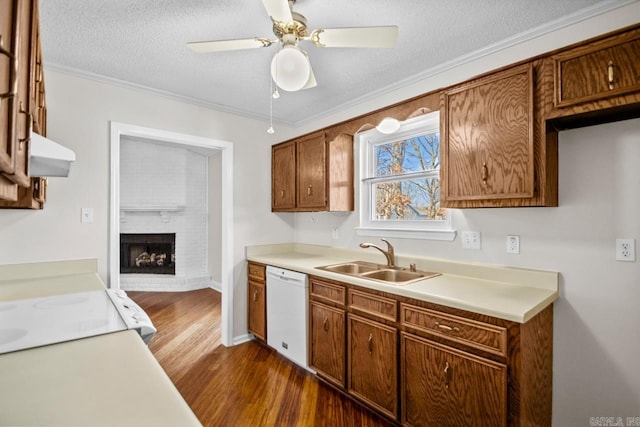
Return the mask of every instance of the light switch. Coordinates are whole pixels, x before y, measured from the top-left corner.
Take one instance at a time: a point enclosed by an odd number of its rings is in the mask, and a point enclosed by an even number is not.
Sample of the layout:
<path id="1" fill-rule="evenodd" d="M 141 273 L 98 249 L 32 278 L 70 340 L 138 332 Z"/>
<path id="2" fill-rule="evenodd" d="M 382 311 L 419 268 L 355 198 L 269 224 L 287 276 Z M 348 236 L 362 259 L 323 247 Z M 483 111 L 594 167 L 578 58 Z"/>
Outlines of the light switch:
<path id="1" fill-rule="evenodd" d="M 92 208 L 82 208 L 81 211 L 81 222 L 84 223 L 93 223 L 94 217 L 94 209 Z"/>

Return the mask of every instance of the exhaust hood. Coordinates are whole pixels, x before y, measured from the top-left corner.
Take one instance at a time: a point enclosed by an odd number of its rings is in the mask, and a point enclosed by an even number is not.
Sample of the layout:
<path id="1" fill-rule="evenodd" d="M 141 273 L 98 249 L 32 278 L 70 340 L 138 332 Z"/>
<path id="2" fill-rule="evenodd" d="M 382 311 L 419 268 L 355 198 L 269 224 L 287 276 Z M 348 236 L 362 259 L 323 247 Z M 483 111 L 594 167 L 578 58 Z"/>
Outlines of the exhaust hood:
<path id="1" fill-rule="evenodd" d="M 29 175 L 35 177 L 68 177 L 70 172 L 71 165 L 76 159 L 75 152 L 55 142 L 36 133 L 32 132 L 31 135 L 29 161 Z"/>

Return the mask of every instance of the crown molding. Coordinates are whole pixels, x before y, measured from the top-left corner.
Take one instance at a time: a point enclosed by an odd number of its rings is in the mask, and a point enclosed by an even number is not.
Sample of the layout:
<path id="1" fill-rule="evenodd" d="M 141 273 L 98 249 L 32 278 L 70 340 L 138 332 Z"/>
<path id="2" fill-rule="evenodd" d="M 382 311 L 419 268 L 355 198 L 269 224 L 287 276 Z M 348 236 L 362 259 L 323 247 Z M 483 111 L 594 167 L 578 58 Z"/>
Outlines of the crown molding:
<path id="1" fill-rule="evenodd" d="M 273 120 L 274 123 L 294 128 L 303 126 L 330 116 L 339 112 L 379 98 L 406 87 L 439 75 L 456 68 L 485 57 L 583 21 L 626 6 L 638 2 L 638 0 L 605 0 L 595 5 L 521 33 L 514 36 L 438 65 L 379 89 L 353 99 L 317 114 L 308 116 L 296 122 L 279 119 Z M 46 63 L 45 68 L 73 76 L 152 94 L 206 108 L 268 123 L 269 117 L 263 115 L 250 113 L 246 111 L 192 97 L 182 95 L 139 84 L 53 63 Z"/>

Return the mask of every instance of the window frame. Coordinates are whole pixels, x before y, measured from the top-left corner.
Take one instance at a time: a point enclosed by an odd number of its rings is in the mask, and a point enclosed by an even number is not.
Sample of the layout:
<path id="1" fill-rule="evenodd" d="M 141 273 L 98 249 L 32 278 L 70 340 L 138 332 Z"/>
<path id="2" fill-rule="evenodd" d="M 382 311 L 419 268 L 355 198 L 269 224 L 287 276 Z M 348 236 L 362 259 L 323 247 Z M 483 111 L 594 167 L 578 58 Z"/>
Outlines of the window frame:
<path id="1" fill-rule="evenodd" d="M 359 155 L 358 180 L 358 195 L 359 225 L 356 229 L 357 235 L 377 236 L 454 241 L 457 232 L 452 229 L 451 210 L 447 209 L 446 220 L 402 220 L 398 221 L 380 220 L 373 220 L 371 214 L 375 207 L 375 191 L 374 187 L 376 183 L 387 180 L 386 178 L 375 179 L 375 146 L 419 136 L 435 132 L 440 132 L 439 119 L 439 110 L 430 113 L 406 120 L 400 123 L 400 128 L 392 134 L 384 134 L 375 129 L 365 131 L 357 133 L 355 137 Z M 415 172 L 406 174 L 403 178 L 410 178 L 412 174 L 424 177 L 435 174 L 432 172 Z M 437 178 L 440 179 L 439 168 Z"/>

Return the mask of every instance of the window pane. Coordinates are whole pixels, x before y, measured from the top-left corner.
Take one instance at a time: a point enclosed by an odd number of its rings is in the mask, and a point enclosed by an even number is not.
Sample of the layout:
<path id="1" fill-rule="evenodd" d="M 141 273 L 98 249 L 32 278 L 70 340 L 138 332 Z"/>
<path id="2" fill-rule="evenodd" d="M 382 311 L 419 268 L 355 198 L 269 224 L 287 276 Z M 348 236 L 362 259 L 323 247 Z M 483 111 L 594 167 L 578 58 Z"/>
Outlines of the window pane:
<path id="1" fill-rule="evenodd" d="M 446 220 L 446 210 L 440 208 L 440 193 L 439 178 L 422 178 L 402 180 L 373 184 L 376 197 L 375 206 L 375 212 L 372 212 L 373 220 Z"/>
<path id="2" fill-rule="evenodd" d="M 432 170 L 439 168 L 439 134 L 436 132 L 399 141 L 378 145 L 374 147 L 375 153 L 375 177 L 394 175 L 411 172 L 416 172 Z"/>

